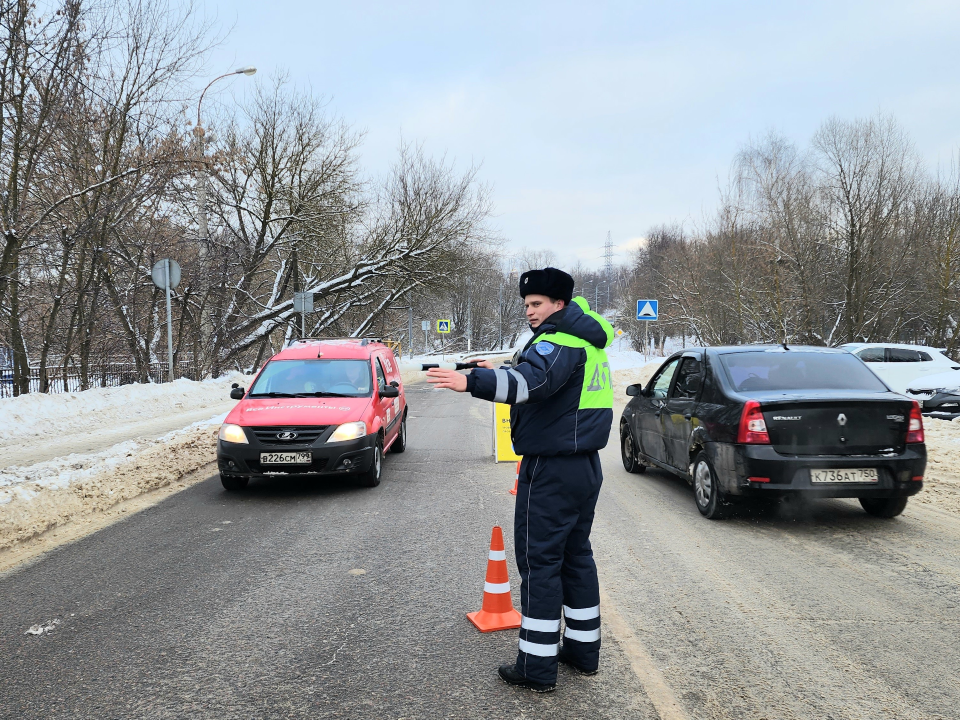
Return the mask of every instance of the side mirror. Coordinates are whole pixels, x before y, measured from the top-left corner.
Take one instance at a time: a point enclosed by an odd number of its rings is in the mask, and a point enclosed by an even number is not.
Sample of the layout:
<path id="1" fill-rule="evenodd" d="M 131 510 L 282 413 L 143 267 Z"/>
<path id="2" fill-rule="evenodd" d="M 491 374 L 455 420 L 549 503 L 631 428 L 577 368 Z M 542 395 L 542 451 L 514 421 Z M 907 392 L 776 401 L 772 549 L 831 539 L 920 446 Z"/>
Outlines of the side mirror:
<path id="1" fill-rule="evenodd" d="M 381 398 L 394 398 L 399 397 L 399 388 L 389 385 L 381 389 L 379 393 Z"/>
<path id="2" fill-rule="evenodd" d="M 642 386 L 638 384 L 634 384 L 626 387 L 626 394 L 632 397 L 640 395 L 642 391 Z"/>
<path id="3" fill-rule="evenodd" d="M 244 388 L 235 385 L 231 390 L 230 395 L 231 399 L 238 400 L 242 399 L 246 392 Z"/>
<path id="4" fill-rule="evenodd" d="M 398 381 L 394 380 L 389 383 L 392 387 L 397 388 L 401 387 L 400 386 L 400 384 Z"/>

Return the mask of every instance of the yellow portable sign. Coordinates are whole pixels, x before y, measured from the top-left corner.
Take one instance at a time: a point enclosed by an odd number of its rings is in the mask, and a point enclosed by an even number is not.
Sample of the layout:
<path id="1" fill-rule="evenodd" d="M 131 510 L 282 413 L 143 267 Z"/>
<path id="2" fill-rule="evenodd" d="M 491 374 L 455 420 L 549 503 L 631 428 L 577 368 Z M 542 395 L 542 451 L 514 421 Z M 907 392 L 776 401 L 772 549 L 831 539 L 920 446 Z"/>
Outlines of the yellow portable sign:
<path id="1" fill-rule="evenodd" d="M 510 405 L 503 403 L 494 403 L 494 438 L 496 462 L 515 462 L 523 459 L 514 452 L 511 437 L 510 412 Z"/>

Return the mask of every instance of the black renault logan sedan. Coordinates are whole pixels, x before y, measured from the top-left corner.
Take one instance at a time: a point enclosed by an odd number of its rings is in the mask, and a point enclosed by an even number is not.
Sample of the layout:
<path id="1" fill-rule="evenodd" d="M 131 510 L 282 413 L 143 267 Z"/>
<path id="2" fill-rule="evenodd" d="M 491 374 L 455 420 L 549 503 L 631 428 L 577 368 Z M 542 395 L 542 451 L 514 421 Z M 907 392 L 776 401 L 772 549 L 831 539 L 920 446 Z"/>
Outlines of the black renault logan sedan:
<path id="1" fill-rule="evenodd" d="M 901 514 L 910 496 L 920 492 L 926 463 L 922 418 L 918 403 L 894 393 L 855 356 L 840 349 L 794 346 L 736 346 L 686 350 L 669 357 L 645 386 L 631 385 L 626 393 L 633 397 L 624 410 L 620 426 L 622 461 L 628 472 L 643 472 L 647 466 L 656 466 L 681 476 L 694 486 L 697 507 L 706 518 L 720 518 L 732 502 L 740 498 L 779 498 L 794 492 L 819 497 L 856 497 L 869 514 L 889 518 Z"/>

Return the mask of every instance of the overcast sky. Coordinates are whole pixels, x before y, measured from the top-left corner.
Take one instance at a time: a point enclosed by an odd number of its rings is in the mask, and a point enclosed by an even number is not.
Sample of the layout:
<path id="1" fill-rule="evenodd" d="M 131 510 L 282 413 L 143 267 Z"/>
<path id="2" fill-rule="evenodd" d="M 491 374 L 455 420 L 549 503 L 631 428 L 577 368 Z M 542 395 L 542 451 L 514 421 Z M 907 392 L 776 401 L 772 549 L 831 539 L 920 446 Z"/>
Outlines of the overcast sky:
<path id="1" fill-rule="evenodd" d="M 756 2 L 502 2 L 317 2 L 302 0 L 207 2 L 206 7 L 233 31 L 211 60 L 210 74 L 248 63 L 259 68 L 258 81 L 278 70 L 288 70 L 293 81 L 331 99 L 331 109 L 367 134 L 362 150 L 365 169 L 382 173 L 394 159 L 400 138 L 422 142 L 429 153 L 453 158 L 460 167 L 482 162 L 481 179 L 493 187 L 497 227 L 513 248 L 552 248 L 566 265 L 579 259 L 599 266 L 608 230 L 621 254 L 653 225 L 674 221 L 696 223 L 716 207 L 718 182 L 724 183 L 735 152 L 751 138 L 775 129 L 804 146 L 821 122 L 832 115 L 850 119 L 885 112 L 897 117 L 930 165 L 947 165 L 960 143 L 960 3 L 955 0 Z M 229 82 L 238 95 L 249 78 Z"/>

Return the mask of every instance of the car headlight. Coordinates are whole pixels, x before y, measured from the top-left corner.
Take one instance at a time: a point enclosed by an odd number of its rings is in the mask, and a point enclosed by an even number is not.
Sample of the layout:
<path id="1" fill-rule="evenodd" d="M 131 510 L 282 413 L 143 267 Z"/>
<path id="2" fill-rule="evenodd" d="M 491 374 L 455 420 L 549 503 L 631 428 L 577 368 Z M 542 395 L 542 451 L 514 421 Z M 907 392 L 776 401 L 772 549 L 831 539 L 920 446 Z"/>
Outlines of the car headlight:
<path id="1" fill-rule="evenodd" d="M 222 424 L 219 433 L 219 439 L 226 442 L 241 444 L 248 444 L 248 440 L 243 430 L 240 426 L 233 424 Z"/>
<path id="2" fill-rule="evenodd" d="M 341 424 L 326 442 L 337 442 L 357 439 L 366 435 L 366 424 L 362 421 Z"/>

